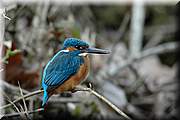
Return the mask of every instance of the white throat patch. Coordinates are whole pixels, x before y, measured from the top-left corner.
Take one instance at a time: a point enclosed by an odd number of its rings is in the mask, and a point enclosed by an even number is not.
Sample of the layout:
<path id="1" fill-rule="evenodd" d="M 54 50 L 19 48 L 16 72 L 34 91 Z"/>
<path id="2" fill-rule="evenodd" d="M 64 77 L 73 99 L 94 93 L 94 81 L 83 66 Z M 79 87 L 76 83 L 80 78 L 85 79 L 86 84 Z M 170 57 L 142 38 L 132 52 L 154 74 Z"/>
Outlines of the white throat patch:
<path id="1" fill-rule="evenodd" d="M 69 52 L 69 50 L 62 50 L 59 52 Z"/>
<path id="2" fill-rule="evenodd" d="M 85 56 L 84 57 L 88 55 L 88 53 L 81 53 L 77 55 L 81 56 Z"/>

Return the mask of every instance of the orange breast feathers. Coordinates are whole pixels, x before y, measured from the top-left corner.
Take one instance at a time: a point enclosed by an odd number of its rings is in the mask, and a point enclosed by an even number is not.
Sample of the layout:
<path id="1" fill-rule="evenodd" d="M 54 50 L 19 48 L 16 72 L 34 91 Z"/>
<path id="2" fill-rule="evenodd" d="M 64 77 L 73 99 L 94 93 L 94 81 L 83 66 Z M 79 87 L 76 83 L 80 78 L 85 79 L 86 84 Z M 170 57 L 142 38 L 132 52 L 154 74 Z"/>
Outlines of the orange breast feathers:
<path id="1" fill-rule="evenodd" d="M 72 90 L 84 80 L 85 80 L 88 75 L 90 67 L 90 61 L 88 55 L 83 57 L 84 61 L 84 64 L 81 65 L 78 71 L 75 75 L 72 76 L 61 85 L 56 89 L 55 89 L 54 93 L 59 94 L 57 93 L 61 93 L 65 91 L 69 91 Z"/>
<path id="2" fill-rule="evenodd" d="M 71 51 L 77 50 L 77 49 L 73 47 L 69 47 L 65 49 Z"/>

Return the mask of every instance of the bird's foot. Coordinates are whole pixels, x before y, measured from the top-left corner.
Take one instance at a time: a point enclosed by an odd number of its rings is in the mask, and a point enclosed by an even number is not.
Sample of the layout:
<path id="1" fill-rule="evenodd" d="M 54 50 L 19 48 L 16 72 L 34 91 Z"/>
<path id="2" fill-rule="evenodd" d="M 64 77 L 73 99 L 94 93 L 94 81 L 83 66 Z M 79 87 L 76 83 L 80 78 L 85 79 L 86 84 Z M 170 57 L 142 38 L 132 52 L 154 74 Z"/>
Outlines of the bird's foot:
<path id="1" fill-rule="evenodd" d="M 71 93 L 74 93 L 78 91 L 74 88 L 74 89 L 71 90 Z"/>

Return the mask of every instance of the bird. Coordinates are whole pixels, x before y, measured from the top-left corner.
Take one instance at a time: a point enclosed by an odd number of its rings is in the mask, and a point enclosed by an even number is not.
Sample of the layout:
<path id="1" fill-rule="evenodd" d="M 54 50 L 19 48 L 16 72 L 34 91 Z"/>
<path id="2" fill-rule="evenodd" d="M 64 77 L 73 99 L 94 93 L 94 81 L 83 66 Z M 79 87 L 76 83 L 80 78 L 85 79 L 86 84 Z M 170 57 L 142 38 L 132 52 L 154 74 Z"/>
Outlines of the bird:
<path id="1" fill-rule="evenodd" d="M 55 54 L 49 61 L 46 65 L 43 71 L 42 78 L 42 82 L 41 84 L 44 91 L 43 94 L 43 98 L 42 107 L 44 107 L 47 103 L 48 99 L 54 94 L 58 94 L 67 91 L 73 91 L 77 85 L 81 84 L 87 77 L 90 69 L 90 62 L 89 55 L 92 54 L 108 54 L 111 52 L 108 50 L 93 48 L 89 47 L 89 44 L 83 40 L 76 38 L 66 38 L 63 44 L 63 45 L 62 49 Z"/>

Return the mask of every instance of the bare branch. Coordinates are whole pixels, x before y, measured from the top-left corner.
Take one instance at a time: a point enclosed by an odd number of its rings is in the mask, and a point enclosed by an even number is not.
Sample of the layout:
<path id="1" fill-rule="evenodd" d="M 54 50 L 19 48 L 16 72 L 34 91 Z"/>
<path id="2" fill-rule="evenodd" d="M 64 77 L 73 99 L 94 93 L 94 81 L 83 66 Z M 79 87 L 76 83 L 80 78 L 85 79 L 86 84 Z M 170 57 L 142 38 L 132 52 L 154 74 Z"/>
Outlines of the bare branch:
<path id="1" fill-rule="evenodd" d="M 144 49 L 150 48 L 157 45 L 159 42 L 160 44 L 160 42 L 165 36 L 166 32 L 164 32 L 164 29 L 159 29 L 156 33 L 156 34 L 152 36 L 152 37 L 149 41 L 144 47 Z"/>
<path id="2" fill-rule="evenodd" d="M 127 67 L 135 62 L 136 62 L 143 59 L 143 58 L 153 55 L 155 55 L 168 52 L 175 51 L 177 48 L 177 44 L 178 46 L 177 42 L 170 42 L 172 43 L 168 43 L 162 44 L 158 46 L 151 48 L 148 49 L 143 51 L 142 52 L 141 54 L 131 59 L 128 59 L 126 63 L 120 66 L 118 66 L 110 72 L 108 73 L 111 77 L 112 76 L 116 75 L 118 71 L 126 67 Z"/>
<path id="3" fill-rule="evenodd" d="M 20 111 L 18 108 L 10 99 L 5 93 L 3 93 L 4 95 L 7 99 L 7 101 L 13 105 L 17 112 L 21 112 Z"/>
<path id="4" fill-rule="evenodd" d="M 20 115 L 22 119 L 23 120 L 27 120 L 26 113 L 24 113 L 24 114 L 22 112 L 25 112 L 24 109 L 20 103 L 17 104 L 20 106 L 21 110 L 21 112 L 18 113 L 21 113 L 22 113 L 22 114 L 20 114 Z"/>
<path id="5" fill-rule="evenodd" d="M 17 112 L 20 113 L 21 113 L 21 110 L 14 104 L 16 103 L 13 103 L 7 95 L 3 92 L 4 96 L 6 97 L 8 102 L 13 105 Z M 24 119 L 25 118 L 24 114 L 20 114 L 21 118 Z"/>
<path id="6" fill-rule="evenodd" d="M 131 32 L 130 47 L 130 53 L 131 57 L 135 57 L 140 54 L 141 54 L 142 42 L 143 30 L 145 15 L 145 11 L 144 4 L 142 0 L 134 0 L 133 3 L 134 3 L 133 5 L 132 12 L 131 27 Z"/>
<path id="7" fill-rule="evenodd" d="M 25 7 L 25 5 L 22 5 L 17 11 L 11 19 L 12 20 L 8 22 L 10 23 L 7 23 L 5 27 L 7 28 L 9 25 L 14 23 L 17 19 L 16 19 L 21 12 L 25 10 L 23 10 Z M 6 10 L 8 11 L 12 9 L 15 9 L 13 8 L 7 8 Z M 17 5 L 13 6 L 11 7 L 17 7 Z M 14 4 L 13 3 L 13 5 L 14 5 Z"/>
<path id="8" fill-rule="evenodd" d="M 22 114 L 25 114 L 25 112 L 21 112 L 17 113 L 7 114 L 3 115 L 3 118 L 9 118 L 19 116 Z M 28 114 L 31 114 L 39 112 L 44 110 L 44 108 L 40 108 L 32 111 L 27 111 Z"/>
<path id="9" fill-rule="evenodd" d="M 44 90 L 39 90 L 35 91 L 20 97 L 17 99 L 11 102 L 14 103 L 21 101 L 23 99 L 30 98 L 30 97 L 38 94 L 43 93 Z M 11 106 L 13 104 L 7 104 L 5 105 L 0 107 L 0 111 L 2 109 L 4 109 Z"/>
<path id="10" fill-rule="evenodd" d="M 23 105 L 24 103 L 25 112 L 24 110 L 26 117 L 27 115 L 27 120 L 29 117 L 28 112 L 26 111 L 28 111 L 26 103 L 24 98 L 22 99 L 23 101 Z M 19 81 L 18 82 L 19 87 L 21 95 L 22 97 L 23 95 L 23 94 Z"/>
<path id="11" fill-rule="evenodd" d="M 81 86 L 82 87 L 76 87 L 75 91 L 87 91 L 91 93 L 101 100 L 107 104 L 120 115 L 129 120 L 131 120 L 131 118 L 129 117 L 116 106 L 103 96 L 98 93 L 90 88 L 86 88 Z"/>
<path id="12" fill-rule="evenodd" d="M 3 14 L 2 14 L 4 18 L 9 19 L 7 20 L 11 20 L 11 18 L 7 16 L 6 17 L 5 10 Z"/>

